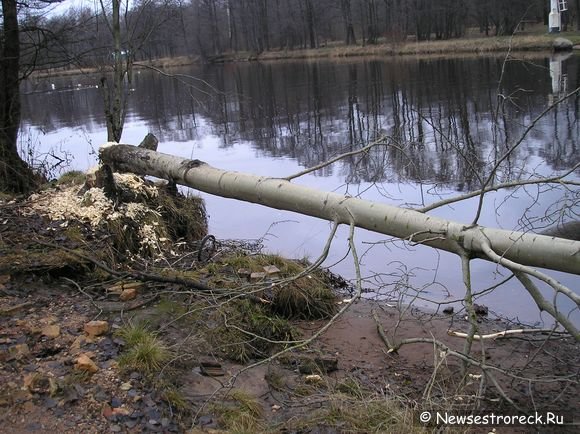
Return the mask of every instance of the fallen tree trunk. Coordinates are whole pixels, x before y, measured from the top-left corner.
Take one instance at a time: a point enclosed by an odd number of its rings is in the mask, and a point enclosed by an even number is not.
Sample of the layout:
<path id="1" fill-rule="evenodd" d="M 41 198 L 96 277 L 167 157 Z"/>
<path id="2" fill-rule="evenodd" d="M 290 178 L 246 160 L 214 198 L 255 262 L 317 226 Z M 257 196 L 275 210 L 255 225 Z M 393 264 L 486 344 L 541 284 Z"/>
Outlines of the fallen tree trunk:
<path id="1" fill-rule="evenodd" d="M 464 224 L 428 215 L 412 210 L 323 191 L 295 184 L 287 180 L 221 170 L 198 160 L 189 160 L 128 145 L 109 143 L 100 149 L 101 162 L 112 166 L 114 170 L 159 177 L 215 195 L 255 203 L 274 208 L 291 211 L 339 223 L 350 224 L 372 231 L 441 249 L 464 256 L 477 257 L 497 262 L 515 263 L 526 266 L 546 268 L 580 275 L 580 242 L 542 235 L 475 226 L 469 227 Z M 578 304 L 580 299 L 574 293 L 571 298 Z M 502 259 L 490 257 L 493 252 Z"/>

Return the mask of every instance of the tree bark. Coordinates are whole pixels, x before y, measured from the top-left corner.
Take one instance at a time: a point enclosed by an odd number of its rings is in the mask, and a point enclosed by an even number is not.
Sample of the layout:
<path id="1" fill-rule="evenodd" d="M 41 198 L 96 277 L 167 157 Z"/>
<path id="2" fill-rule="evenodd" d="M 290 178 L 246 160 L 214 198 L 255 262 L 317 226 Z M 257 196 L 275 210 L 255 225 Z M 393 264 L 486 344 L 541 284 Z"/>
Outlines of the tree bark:
<path id="1" fill-rule="evenodd" d="M 580 242 L 540 235 L 495 229 L 478 226 L 468 227 L 464 224 L 428 215 L 416 211 L 350 197 L 297 185 L 285 179 L 264 177 L 217 169 L 199 160 L 190 160 L 126 145 L 110 144 L 101 148 L 100 157 L 103 163 L 111 165 L 115 170 L 125 171 L 167 179 L 215 195 L 259 204 L 278 209 L 287 210 L 340 223 L 349 224 L 372 231 L 426 245 L 461 255 L 468 251 L 471 256 L 489 260 L 488 246 L 503 259 L 524 265 L 580 274 Z"/>
<path id="2" fill-rule="evenodd" d="M 109 26 L 113 42 L 113 68 L 112 87 L 104 75 L 101 79 L 101 89 L 103 93 L 105 118 L 106 119 L 108 140 L 118 142 L 120 141 L 124 127 L 126 102 L 126 90 L 123 83 L 129 71 L 129 66 L 131 65 L 133 53 L 127 51 L 123 52 L 120 19 L 121 0 L 112 0 L 112 13 L 111 22 Z M 106 11 L 102 1 L 101 6 L 104 16 Z"/>
<path id="3" fill-rule="evenodd" d="M 20 49 L 17 2 L 13 0 L 2 0 L 3 27 L 0 31 L 2 32 L 2 44 L 0 48 L 0 190 L 12 192 L 26 192 L 33 187 L 34 176 L 31 170 L 18 154 L 17 145 L 18 132 L 20 124 L 21 111 L 19 87 L 20 77 Z"/>

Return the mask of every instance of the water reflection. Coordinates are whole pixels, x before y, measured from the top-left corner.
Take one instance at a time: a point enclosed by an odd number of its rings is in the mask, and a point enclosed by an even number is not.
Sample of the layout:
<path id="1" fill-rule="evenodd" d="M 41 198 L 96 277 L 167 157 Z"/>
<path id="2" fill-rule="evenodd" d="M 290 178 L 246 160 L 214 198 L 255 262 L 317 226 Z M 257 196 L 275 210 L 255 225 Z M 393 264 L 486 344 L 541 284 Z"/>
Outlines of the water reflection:
<path id="1" fill-rule="evenodd" d="M 402 180 L 440 183 L 465 192 L 478 187 L 478 177 L 487 177 L 491 162 L 521 135 L 526 125 L 544 109 L 548 101 L 562 96 L 562 75 L 568 88 L 579 86 L 578 56 L 565 61 L 508 62 L 502 77 L 503 59 L 438 59 L 354 62 L 307 62 L 233 65 L 188 68 L 177 72 L 198 77 L 195 81 L 182 75 L 175 80 L 146 69 L 136 72 L 133 80 L 135 91 L 129 101 L 130 121 L 143 120 L 162 142 L 200 139 L 200 117 L 211 134 L 219 136 L 224 147 L 247 140 L 268 156 L 286 156 L 297 160 L 301 166 L 312 166 L 336 154 L 358 148 L 380 135 L 388 135 L 397 146 L 375 149 L 364 157 L 347 159 L 339 170 L 348 182 L 378 182 Z M 25 122 L 49 132 L 65 127 L 101 128 L 103 123 L 101 94 L 94 86 L 97 77 L 89 76 L 56 78 L 50 84 L 56 91 L 30 94 L 24 101 Z M 540 154 L 555 170 L 567 169 L 577 162 L 578 98 L 574 98 L 555 109 L 533 133 L 535 140 L 515 152 L 502 168 L 501 180 L 505 182 L 521 175 L 521 161 L 532 153 Z M 41 90 L 50 83 L 27 83 L 25 93 Z M 558 93 L 554 96 L 549 75 L 559 74 Z M 334 169 L 327 168 L 318 175 L 330 175 Z"/>

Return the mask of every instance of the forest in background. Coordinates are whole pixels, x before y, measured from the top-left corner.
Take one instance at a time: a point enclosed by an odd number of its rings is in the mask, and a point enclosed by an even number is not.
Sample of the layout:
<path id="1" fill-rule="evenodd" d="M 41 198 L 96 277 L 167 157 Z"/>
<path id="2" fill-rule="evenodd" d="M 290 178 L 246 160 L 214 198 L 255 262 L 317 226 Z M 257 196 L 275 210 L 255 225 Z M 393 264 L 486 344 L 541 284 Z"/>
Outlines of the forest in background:
<path id="1" fill-rule="evenodd" d="M 472 36 L 505 36 L 539 23 L 547 24 L 549 0 L 541 0 L 263 0 L 142 0 L 121 3 L 122 54 L 136 61 L 182 56 L 196 56 L 206 59 L 227 52 L 246 52 L 259 53 L 276 50 L 312 49 L 342 45 L 369 45 L 381 43 L 399 43 L 409 40 L 421 41 L 454 39 Z M 40 14 L 32 2 L 20 10 L 23 48 L 29 47 L 27 65 L 53 67 L 73 65 L 77 67 L 101 65 L 111 61 L 112 32 L 109 27 L 110 1 L 87 2 L 87 6 L 74 8 L 60 15 L 50 12 L 48 7 Z M 569 9 L 562 16 L 563 30 L 580 27 L 580 0 L 571 0 L 568 4 Z"/>

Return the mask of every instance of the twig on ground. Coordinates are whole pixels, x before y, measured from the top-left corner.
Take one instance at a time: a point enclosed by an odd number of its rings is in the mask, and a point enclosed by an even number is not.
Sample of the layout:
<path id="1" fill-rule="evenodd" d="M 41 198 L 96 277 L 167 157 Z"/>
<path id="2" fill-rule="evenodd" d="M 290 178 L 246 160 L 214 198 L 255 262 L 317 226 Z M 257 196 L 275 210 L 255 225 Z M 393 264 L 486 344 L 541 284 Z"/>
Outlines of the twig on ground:
<path id="1" fill-rule="evenodd" d="M 568 333 L 559 332 L 552 329 L 516 329 L 506 330 L 498 332 L 482 335 L 475 334 L 471 338 L 476 341 L 490 339 L 494 339 L 505 338 L 510 337 L 516 335 L 518 336 L 524 334 L 556 334 L 558 339 L 562 337 L 562 336 L 569 335 Z M 447 335 L 462 338 L 467 338 L 469 335 L 466 333 L 458 331 L 449 330 Z"/>

